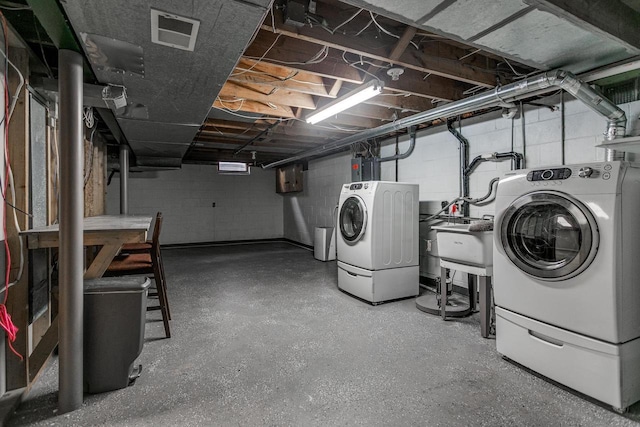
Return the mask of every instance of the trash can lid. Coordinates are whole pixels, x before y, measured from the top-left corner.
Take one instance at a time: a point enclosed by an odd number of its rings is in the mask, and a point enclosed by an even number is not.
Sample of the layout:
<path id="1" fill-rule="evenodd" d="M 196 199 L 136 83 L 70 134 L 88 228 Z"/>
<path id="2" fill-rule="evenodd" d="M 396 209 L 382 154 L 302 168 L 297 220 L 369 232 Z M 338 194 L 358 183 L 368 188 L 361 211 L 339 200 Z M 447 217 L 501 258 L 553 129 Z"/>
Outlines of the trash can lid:
<path id="1" fill-rule="evenodd" d="M 111 293 L 120 292 L 142 292 L 150 286 L 150 280 L 148 277 L 140 276 L 126 276 L 122 277 L 106 277 L 94 279 L 89 279 L 84 281 L 84 294 L 103 293 L 107 292 Z"/>

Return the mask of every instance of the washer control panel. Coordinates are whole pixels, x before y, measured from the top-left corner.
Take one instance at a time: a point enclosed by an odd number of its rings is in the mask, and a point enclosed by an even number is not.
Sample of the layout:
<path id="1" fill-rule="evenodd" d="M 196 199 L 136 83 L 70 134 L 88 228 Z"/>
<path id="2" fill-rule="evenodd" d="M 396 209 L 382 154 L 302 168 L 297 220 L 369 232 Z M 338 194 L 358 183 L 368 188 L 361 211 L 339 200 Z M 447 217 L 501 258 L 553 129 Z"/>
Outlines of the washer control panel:
<path id="1" fill-rule="evenodd" d="M 527 174 L 527 180 L 533 182 L 537 181 L 560 180 L 568 179 L 572 174 L 571 169 L 567 168 L 554 168 L 550 169 L 535 170 L 531 171 Z"/>

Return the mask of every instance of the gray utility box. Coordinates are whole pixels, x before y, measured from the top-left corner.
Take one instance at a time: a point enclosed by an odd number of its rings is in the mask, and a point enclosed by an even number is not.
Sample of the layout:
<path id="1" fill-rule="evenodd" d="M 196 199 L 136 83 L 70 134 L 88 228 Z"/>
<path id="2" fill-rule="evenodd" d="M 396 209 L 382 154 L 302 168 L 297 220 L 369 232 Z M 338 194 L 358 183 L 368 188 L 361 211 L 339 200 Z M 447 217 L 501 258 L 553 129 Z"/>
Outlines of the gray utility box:
<path id="1" fill-rule="evenodd" d="M 335 232 L 333 227 L 316 227 L 314 235 L 314 257 L 321 261 L 330 261 L 336 259 Z"/>
<path id="2" fill-rule="evenodd" d="M 146 312 L 146 304 L 148 289 L 150 282 L 149 278 L 138 276 L 112 277 L 88 280 L 84 281 L 84 391 L 90 393 L 99 393 L 123 388 L 129 385 L 134 362 L 143 349 Z"/>
<path id="3" fill-rule="evenodd" d="M 366 158 L 362 157 L 351 158 L 351 166 L 352 182 L 373 181 L 379 181 L 381 177 L 381 168 L 379 160 L 377 157 Z"/>

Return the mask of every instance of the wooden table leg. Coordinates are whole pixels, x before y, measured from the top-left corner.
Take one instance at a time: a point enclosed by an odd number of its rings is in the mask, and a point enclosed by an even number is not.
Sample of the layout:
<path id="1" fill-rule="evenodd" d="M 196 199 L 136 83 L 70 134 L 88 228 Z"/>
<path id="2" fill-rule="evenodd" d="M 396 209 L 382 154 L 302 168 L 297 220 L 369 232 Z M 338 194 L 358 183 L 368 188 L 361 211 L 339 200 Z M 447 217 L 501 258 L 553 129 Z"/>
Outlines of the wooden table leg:
<path id="1" fill-rule="evenodd" d="M 122 247 L 122 243 L 118 242 L 119 243 L 110 243 L 103 245 L 91 264 L 88 267 L 84 275 L 84 279 L 90 279 L 102 277 L 102 276 Z"/>

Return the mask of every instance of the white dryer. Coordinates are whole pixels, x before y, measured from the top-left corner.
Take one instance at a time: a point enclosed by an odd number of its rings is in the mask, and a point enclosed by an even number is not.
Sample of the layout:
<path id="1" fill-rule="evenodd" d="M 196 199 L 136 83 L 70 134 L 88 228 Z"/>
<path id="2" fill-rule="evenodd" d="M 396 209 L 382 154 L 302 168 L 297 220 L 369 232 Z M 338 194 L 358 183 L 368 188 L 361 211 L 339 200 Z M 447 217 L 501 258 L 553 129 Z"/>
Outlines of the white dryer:
<path id="1" fill-rule="evenodd" d="M 339 202 L 337 250 L 338 268 L 338 287 L 346 292 L 373 303 L 414 296 L 418 295 L 419 285 L 418 230 L 418 185 L 414 184 L 378 181 L 343 184 Z"/>
<path id="2" fill-rule="evenodd" d="M 625 408 L 640 399 L 640 258 L 640 221 L 636 215 L 640 210 L 640 169 L 624 162 L 607 162 L 529 170 L 513 171 L 500 181 L 497 192 L 494 240 L 494 289 L 496 309 L 496 345 L 499 353 L 552 379 L 617 408 Z"/>

